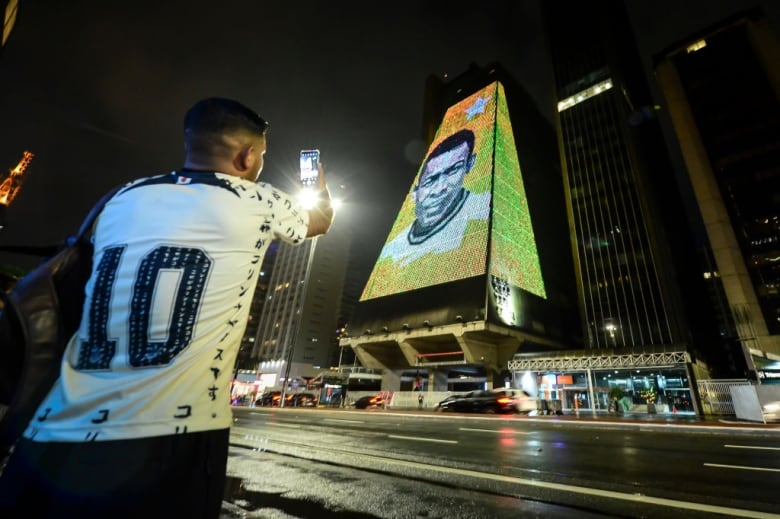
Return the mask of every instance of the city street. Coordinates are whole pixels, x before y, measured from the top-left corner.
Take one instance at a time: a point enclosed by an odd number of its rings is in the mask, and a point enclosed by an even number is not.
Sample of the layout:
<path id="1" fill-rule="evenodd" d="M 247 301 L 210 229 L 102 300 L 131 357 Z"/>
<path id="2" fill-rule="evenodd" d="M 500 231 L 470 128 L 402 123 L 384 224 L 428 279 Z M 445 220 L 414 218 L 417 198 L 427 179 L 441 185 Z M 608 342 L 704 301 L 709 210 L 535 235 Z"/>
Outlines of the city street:
<path id="1" fill-rule="evenodd" d="M 780 427 L 638 420 L 593 420 L 589 418 L 462 415 L 375 410 L 357 411 L 316 409 L 235 408 L 228 473 L 231 477 L 223 517 L 286 517 L 383 518 L 429 517 L 452 518 L 551 517 L 775 517 L 780 505 Z"/>

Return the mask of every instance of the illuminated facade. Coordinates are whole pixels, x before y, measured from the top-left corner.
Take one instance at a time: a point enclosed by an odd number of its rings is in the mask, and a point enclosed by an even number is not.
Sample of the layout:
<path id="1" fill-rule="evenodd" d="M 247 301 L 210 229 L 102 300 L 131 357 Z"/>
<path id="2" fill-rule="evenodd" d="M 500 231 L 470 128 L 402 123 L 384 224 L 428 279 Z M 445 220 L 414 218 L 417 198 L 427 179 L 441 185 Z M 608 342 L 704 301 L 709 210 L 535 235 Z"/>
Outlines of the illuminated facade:
<path id="1" fill-rule="evenodd" d="M 707 274 L 723 288 L 740 343 L 759 380 L 780 382 L 780 197 L 780 96 L 777 64 L 780 59 L 780 48 L 761 10 L 754 9 L 743 12 L 672 45 L 655 57 L 655 70 L 691 181 L 694 193 L 713 251 L 715 267 Z"/>
<path id="2" fill-rule="evenodd" d="M 365 368 L 384 370 L 383 390 L 397 390 L 422 372 L 427 376 L 429 390 L 447 390 L 455 374 L 481 380 L 481 385 L 504 384 L 507 361 L 519 350 L 554 350 L 577 345 L 577 329 L 571 254 L 566 241 L 567 232 L 560 171 L 555 165 L 554 132 L 525 94 L 497 63 L 483 68 L 473 65 L 467 72 L 445 83 L 432 75 L 427 84 L 424 123 L 429 145 L 362 294 L 342 345 L 351 347 Z"/>
<path id="3" fill-rule="evenodd" d="M 18 9 L 18 0 L 6 0 L 4 1 L 0 1 L 0 8 L 2 8 L 3 18 L 3 22 L 2 39 L 0 47 L 4 47 L 12 31 L 16 21 Z"/>
<path id="4" fill-rule="evenodd" d="M 463 143 L 463 158 L 451 165 L 445 163 L 443 172 L 422 174 L 431 160 L 424 161 L 403 204 L 361 297 L 361 301 L 410 291 L 430 286 L 453 282 L 489 273 L 495 284 L 504 283 L 516 286 L 542 298 L 546 297 L 538 255 L 503 86 L 495 82 L 449 108 L 429 149 L 429 155 L 454 135 L 469 135 L 474 142 L 473 149 Z M 418 208 L 432 198 L 444 200 L 446 189 L 458 190 L 451 203 L 434 205 L 438 220 L 428 231 L 415 233 L 419 213 L 426 210 Z M 458 184 L 445 185 L 449 178 L 458 178 Z"/>
<path id="5" fill-rule="evenodd" d="M 0 230 L 5 226 L 5 213 L 7 208 L 11 204 L 18 194 L 22 186 L 25 172 L 34 155 L 32 152 L 25 151 L 17 166 L 8 171 L 7 175 L 0 177 Z"/>

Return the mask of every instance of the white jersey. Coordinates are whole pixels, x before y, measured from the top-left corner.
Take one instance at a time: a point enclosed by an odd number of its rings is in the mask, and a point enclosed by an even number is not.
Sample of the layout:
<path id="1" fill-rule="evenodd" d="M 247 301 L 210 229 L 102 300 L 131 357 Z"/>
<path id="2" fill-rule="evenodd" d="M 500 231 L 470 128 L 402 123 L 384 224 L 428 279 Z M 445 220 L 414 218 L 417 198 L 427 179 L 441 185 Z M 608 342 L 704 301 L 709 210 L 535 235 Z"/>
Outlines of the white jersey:
<path id="1" fill-rule="evenodd" d="M 308 227 L 308 214 L 294 199 L 266 184 L 256 184 L 227 174 L 184 171 L 137 180 L 124 187 L 106 205 L 97 222 L 94 238 L 95 250 L 92 274 L 86 288 L 86 297 L 80 329 L 69 342 L 63 358 L 60 377 L 32 419 L 23 436 L 36 441 L 94 441 L 127 439 L 230 428 L 229 392 L 236 355 L 246 326 L 249 310 L 265 251 L 275 237 L 294 244 L 304 241 Z"/>
<path id="2" fill-rule="evenodd" d="M 487 192 L 476 194 L 467 191 L 461 206 L 453 216 L 443 224 L 429 237 L 416 243 L 411 242 L 410 237 L 413 224 L 406 227 L 391 241 L 386 244 L 380 254 L 379 259 L 389 258 L 403 268 L 427 255 L 437 255 L 457 249 L 462 246 L 468 223 L 474 220 L 488 220 L 490 213 L 491 192 Z"/>

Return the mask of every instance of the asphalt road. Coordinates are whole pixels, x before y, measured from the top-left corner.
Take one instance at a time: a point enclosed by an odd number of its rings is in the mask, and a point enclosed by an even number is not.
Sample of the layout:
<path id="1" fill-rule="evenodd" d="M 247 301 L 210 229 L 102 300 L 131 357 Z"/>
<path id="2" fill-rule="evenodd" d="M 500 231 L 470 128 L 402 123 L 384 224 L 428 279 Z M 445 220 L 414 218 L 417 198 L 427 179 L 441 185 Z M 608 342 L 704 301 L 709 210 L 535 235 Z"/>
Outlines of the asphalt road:
<path id="1" fill-rule="evenodd" d="M 780 427 L 724 427 L 684 422 L 610 421 L 543 417 L 463 415 L 366 410 L 236 408 L 228 473 L 232 477 L 225 504 L 225 517 L 399 518 L 608 517 L 780 517 Z"/>

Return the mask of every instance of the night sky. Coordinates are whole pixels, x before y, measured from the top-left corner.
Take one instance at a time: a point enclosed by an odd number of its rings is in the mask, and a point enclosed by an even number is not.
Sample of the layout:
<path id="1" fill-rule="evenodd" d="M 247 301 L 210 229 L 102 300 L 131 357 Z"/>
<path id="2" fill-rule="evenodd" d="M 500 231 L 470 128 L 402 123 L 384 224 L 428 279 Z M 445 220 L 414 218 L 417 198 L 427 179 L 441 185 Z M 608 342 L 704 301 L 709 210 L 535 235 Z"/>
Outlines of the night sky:
<path id="1" fill-rule="evenodd" d="M 167 172 L 180 166 L 183 156 L 181 121 L 185 110 L 196 100 L 210 96 L 236 97 L 270 121 L 265 168 L 261 178 L 287 190 L 294 189 L 299 149 L 319 147 L 331 187 L 346 202 L 335 224 L 353 226 L 355 259 L 367 275 L 382 246 L 424 153 L 421 137 L 424 84 L 430 74 L 453 77 L 465 72 L 471 63 L 500 62 L 525 87 L 551 122 L 555 105 L 550 67 L 540 26 L 538 0 L 343 2 L 228 0 L 147 1 L 21 0 L 16 26 L 0 58 L 0 169 L 15 167 L 25 149 L 35 153 L 21 193 L 9 208 L 5 229 L 0 231 L 0 245 L 50 245 L 73 233 L 93 202 L 110 187 L 137 177 Z M 666 46 L 754 3 L 734 0 L 629 1 L 630 16 L 649 71 L 650 57 Z M 30 267 L 38 261 L 34 258 L 0 252 L 0 263 Z M 777 33 L 780 2 L 760 1 Z"/>

